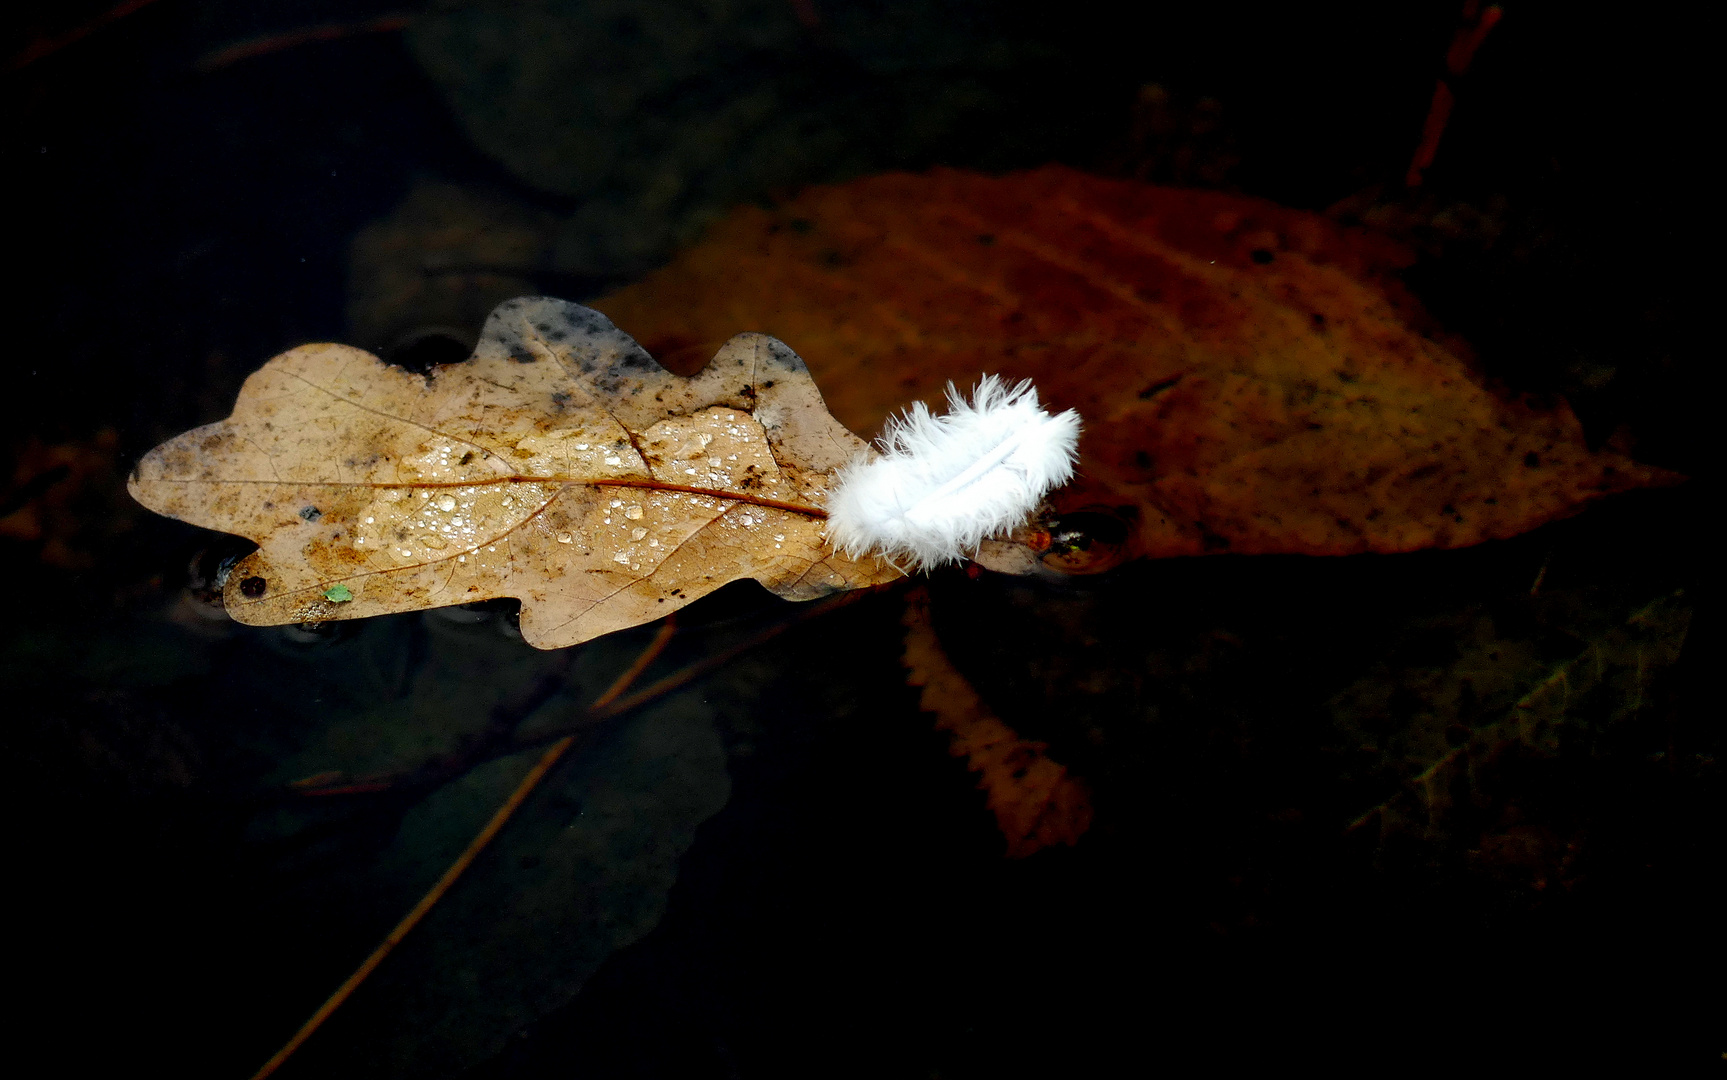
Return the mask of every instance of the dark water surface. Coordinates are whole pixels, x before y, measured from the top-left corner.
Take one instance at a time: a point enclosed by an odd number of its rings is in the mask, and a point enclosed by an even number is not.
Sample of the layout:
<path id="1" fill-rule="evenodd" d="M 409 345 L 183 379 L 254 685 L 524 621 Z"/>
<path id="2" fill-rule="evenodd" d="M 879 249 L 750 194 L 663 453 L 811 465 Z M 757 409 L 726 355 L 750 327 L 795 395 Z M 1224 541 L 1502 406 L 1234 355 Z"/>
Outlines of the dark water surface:
<path id="1" fill-rule="evenodd" d="M 493 714 L 555 663 L 512 635 L 509 610 L 385 617 L 318 632 L 237 627 L 187 588 L 237 548 L 131 504 L 124 474 L 157 441 L 228 414 L 242 379 L 273 354 L 308 341 L 351 341 L 410 363 L 462 351 L 496 299 L 534 291 L 582 301 L 641 276 L 729 207 L 815 182 L 938 164 L 1002 171 L 1048 163 L 1239 191 L 1302 207 L 1391 205 L 1424 255 L 1410 283 L 1503 384 L 1571 400 L 1596 443 L 1613 437 L 1691 483 L 1616 499 L 1512 541 L 1397 557 L 1177 559 L 1059 583 L 943 572 L 929 583 L 936 630 L 950 658 L 1003 718 L 1090 784 L 1097 819 L 1081 843 L 1010 861 L 982 794 L 904 681 L 900 593 L 873 596 L 783 634 L 587 739 L 411 938 L 281 1072 L 282 1076 L 1084 1076 L 1241 1063 L 1715 1059 L 1720 1045 L 1722 731 L 1713 695 L 1721 626 L 1705 512 L 1716 478 L 1705 343 L 1700 36 L 1671 15 L 1601 23 L 1560 5 L 1514 4 L 1479 55 L 1423 193 L 1399 189 L 1459 5 L 1098 10 L 1011 3 L 798 0 L 432 5 L 156 1 L 104 22 L 107 4 L 38 5 L 9 21 L 4 165 L 11 182 L 8 397 L 0 534 L 13 605 L 4 633 L 14 1044 L 45 1073 L 249 1076 L 364 957 L 501 802 L 536 755 L 493 757 L 389 789 L 308 800 L 284 785 L 325 772 L 393 774 L 463 754 Z M 1465 741 L 1503 706 L 1483 686 L 1530 687 L 1560 674 L 1578 689 L 1552 753 L 1508 751 L 1460 779 L 1446 814 L 1349 827 L 1399 790 L 1381 749 L 1424 734 Z M 745 582 L 693 605 L 653 678 L 787 619 L 787 606 Z M 564 690 L 525 722 L 552 725 L 600 692 L 654 634 L 647 626 L 581 646 Z"/>

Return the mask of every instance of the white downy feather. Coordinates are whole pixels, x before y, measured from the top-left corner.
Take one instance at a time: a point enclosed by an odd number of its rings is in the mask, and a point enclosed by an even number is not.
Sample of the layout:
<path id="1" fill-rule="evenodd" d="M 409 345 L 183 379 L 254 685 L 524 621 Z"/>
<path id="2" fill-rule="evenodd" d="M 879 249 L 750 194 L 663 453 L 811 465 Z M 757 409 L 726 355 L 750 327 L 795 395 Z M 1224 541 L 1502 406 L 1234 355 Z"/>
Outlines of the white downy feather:
<path id="1" fill-rule="evenodd" d="M 980 542 L 1022 524 L 1050 490 L 1071 478 L 1080 428 L 1080 417 L 1072 410 L 1053 417 L 1043 410 L 1029 380 L 1010 388 L 994 375 L 983 378 L 968 404 L 951 382 L 948 387 L 949 412 L 935 417 L 921 401 L 889 422 L 880 441 L 880 456 L 858 460 L 842 470 L 828 500 L 827 540 L 836 548 L 853 557 L 874 553 L 919 570 L 958 561 L 975 552 Z"/>

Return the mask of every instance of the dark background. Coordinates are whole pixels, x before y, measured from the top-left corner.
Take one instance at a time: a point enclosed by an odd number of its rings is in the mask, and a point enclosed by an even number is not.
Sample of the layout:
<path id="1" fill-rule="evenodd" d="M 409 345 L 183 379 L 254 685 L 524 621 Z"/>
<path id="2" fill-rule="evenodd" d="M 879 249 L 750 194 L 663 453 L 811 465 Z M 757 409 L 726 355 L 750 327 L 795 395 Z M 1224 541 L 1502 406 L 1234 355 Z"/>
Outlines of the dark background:
<path id="1" fill-rule="evenodd" d="M 662 261 L 712 207 L 881 169 L 941 164 L 1001 171 L 1053 161 L 1165 182 L 1206 183 L 1320 211 L 1352 198 L 1424 250 L 1410 283 L 1501 383 L 1571 399 L 1591 435 L 1694 478 L 1685 488 L 1626 497 L 1509 543 L 1388 559 L 1188 559 L 1061 585 L 943 576 L 932 583 L 938 632 L 987 700 L 1098 785 L 1099 825 L 1079 846 L 1008 862 L 980 796 L 901 682 L 897 600 L 875 597 L 765 647 L 748 668 L 700 692 L 728 745 L 731 801 L 696 833 L 661 923 L 474 1075 L 875 1075 L 1094 1074 L 1113 1052 L 1147 1072 L 1189 1061 L 1526 1061 L 1719 1054 L 1720 733 L 1708 690 L 1719 663 L 1713 560 L 1702 522 L 1715 474 L 1705 370 L 1713 212 L 1698 157 L 1716 126 L 1705 111 L 1703 29 L 1669 9 L 1602 17 L 1560 4 L 1514 3 L 1479 54 L 1424 190 L 1400 188 L 1459 4 L 1085 7 L 813 1 L 748 66 L 780 110 L 802 109 L 844 135 L 848 154 L 784 169 L 714 168 L 691 179 L 687 201 L 651 221 L 624 198 L 605 226 L 657 239 L 630 253 L 527 268 L 536 290 L 588 299 Z M 402 904 L 354 905 L 333 885 L 383 846 L 406 805 L 360 806 L 334 818 L 335 854 L 286 857 L 248 832 L 259 778 L 302 723 L 280 680 L 340 679 L 344 644 L 285 673 L 261 630 L 222 638 L 181 669 L 163 622 L 203 536 L 131 508 L 119 483 L 131 461 L 163 438 L 226 414 L 244 375 L 286 347 L 349 336 L 349 243 L 422 180 L 453 182 L 560 220 L 618 193 L 549 187 L 479 150 L 410 44 L 435 16 L 406 5 L 157 1 L 111 19 L 106 3 L 13 7 L 6 30 L 4 169 L 11 186 L 6 514 L 64 484 L 48 534 L 0 537 L 12 573 L 4 743 L 9 772 L 15 1044 L 69 1072 L 165 1066 L 178 1075 L 245 1075 L 285 1038 L 390 925 Z M 1601 614 L 1683 588 L 1696 612 L 1681 661 L 1652 684 L 1636 720 L 1583 756 L 1507 769 L 1501 802 L 1545 830 L 1528 859 L 1485 865 L 1476 833 L 1506 836 L 1503 817 L 1406 846 L 1340 832 L 1361 794 L 1339 766 L 1323 703 L 1374 667 L 1445 663 L 1409 651 L 1474 610 L 1548 625 L 1514 601 L 1542 565 L 1555 589 Z M 752 586 L 735 586 L 691 610 L 690 655 L 777 609 Z M 368 1038 L 359 997 L 283 1075 L 337 1075 Z M 93 463 L 35 483 L 30 446 L 82 445 Z M 965 85 L 965 104 L 925 123 L 909 86 Z M 1165 88 L 1173 119 L 1149 133 L 1134 107 L 1147 83 Z M 693 116 L 732 91 L 718 75 L 674 102 Z M 1436 228 L 1439 211 L 1461 207 L 1474 227 Z"/>

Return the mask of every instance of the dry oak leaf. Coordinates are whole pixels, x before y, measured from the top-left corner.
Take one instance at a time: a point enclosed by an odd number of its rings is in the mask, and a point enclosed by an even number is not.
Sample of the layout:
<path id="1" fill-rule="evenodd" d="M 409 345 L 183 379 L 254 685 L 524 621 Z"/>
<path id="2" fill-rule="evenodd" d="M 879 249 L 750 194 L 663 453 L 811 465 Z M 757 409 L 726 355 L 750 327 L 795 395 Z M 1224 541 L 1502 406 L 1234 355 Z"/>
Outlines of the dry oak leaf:
<path id="1" fill-rule="evenodd" d="M 1128 552 L 1160 557 L 1211 552 L 1339 554 L 1463 546 L 1523 532 L 1605 493 L 1678 480 L 1613 452 L 1591 452 L 1570 408 L 1518 399 L 1489 389 L 1460 344 L 1441 339 L 1394 276 L 1412 257 L 1392 241 L 1260 199 L 1101 178 L 1054 166 L 998 178 L 950 170 L 881 176 L 807 190 L 775 209 L 741 208 L 668 266 L 595 304 L 676 368 L 701 355 L 738 326 L 753 326 L 799 344 L 842 423 L 868 434 L 907 399 L 936 400 L 949 379 L 967 386 L 981 371 L 1034 380 L 1051 411 L 1074 408 L 1086 419 L 1078 479 L 1051 498 L 1058 513 L 1103 509 L 1129 522 Z"/>
<path id="2" fill-rule="evenodd" d="M 136 500 L 166 516 L 250 538 L 260 549 L 233 568 L 223 594 L 228 611 L 243 624 L 268 625 L 352 618 L 505 597 L 520 597 L 522 636 L 535 646 L 555 649 L 657 618 L 730 581 L 752 577 L 782 597 L 799 600 L 885 582 L 899 575 L 873 559 L 857 562 L 829 552 L 821 536 L 830 472 L 866 448 L 828 413 L 804 363 L 782 343 L 760 334 L 737 335 L 692 379 L 670 374 L 601 314 L 560 300 L 523 297 L 495 309 L 471 360 L 415 376 L 346 345 L 313 344 L 278 355 L 246 381 L 231 418 L 176 437 L 145 455 L 128 484 Z"/>
<path id="3" fill-rule="evenodd" d="M 1022 858 L 1059 843 L 1074 844 L 1089 829 L 1093 814 L 1088 789 L 1061 764 L 1046 755 L 1047 744 L 1022 738 L 990 710 L 961 672 L 953 666 L 942 647 L 930 620 L 927 593 L 919 587 L 909 593 L 903 622 L 907 629 L 904 658 L 909 684 L 921 688 L 920 708 L 937 716 L 937 729 L 950 733 L 950 754 L 967 759 L 968 770 L 980 774 L 979 785 L 1006 841 L 1008 858 Z"/>

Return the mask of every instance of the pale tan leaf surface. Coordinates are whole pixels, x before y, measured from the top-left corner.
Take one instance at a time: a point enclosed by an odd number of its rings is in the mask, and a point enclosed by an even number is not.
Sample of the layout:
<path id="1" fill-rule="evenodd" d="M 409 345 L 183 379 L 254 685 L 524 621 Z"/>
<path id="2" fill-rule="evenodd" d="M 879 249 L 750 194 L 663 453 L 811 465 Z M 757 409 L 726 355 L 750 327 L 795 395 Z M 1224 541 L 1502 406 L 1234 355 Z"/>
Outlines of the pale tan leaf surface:
<path id="1" fill-rule="evenodd" d="M 830 416 L 802 360 L 772 337 L 743 333 L 725 344 L 707 367 L 689 379 L 669 373 L 597 311 L 547 298 L 522 298 L 494 310 L 472 360 L 414 376 L 353 347 L 308 345 L 276 357 L 246 381 L 231 418 L 181 435 L 146 454 L 128 484 L 135 499 L 161 514 L 253 539 L 260 549 L 234 568 L 223 597 L 240 622 L 262 625 L 361 617 L 507 597 L 522 600 L 522 635 L 539 648 L 557 648 L 657 618 L 732 580 L 752 577 L 780 596 L 800 600 L 893 580 L 892 568 L 835 555 L 824 546 L 822 509 L 831 471 L 865 447 Z"/>
<path id="2" fill-rule="evenodd" d="M 1056 844 L 1075 844 L 1091 825 L 1092 809 L 1088 789 L 1060 763 L 1047 756 L 1047 744 L 1022 738 L 993 712 L 946 655 L 930 620 L 928 595 L 920 588 L 909 593 L 904 621 L 907 629 L 904 658 L 909 684 L 921 688 L 920 708 L 937 716 L 937 728 L 950 734 L 950 754 L 966 759 L 968 768 L 980 776 L 977 786 L 987 794 L 987 803 L 1006 841 L 1008 858 L 1022 858 Z"/>

